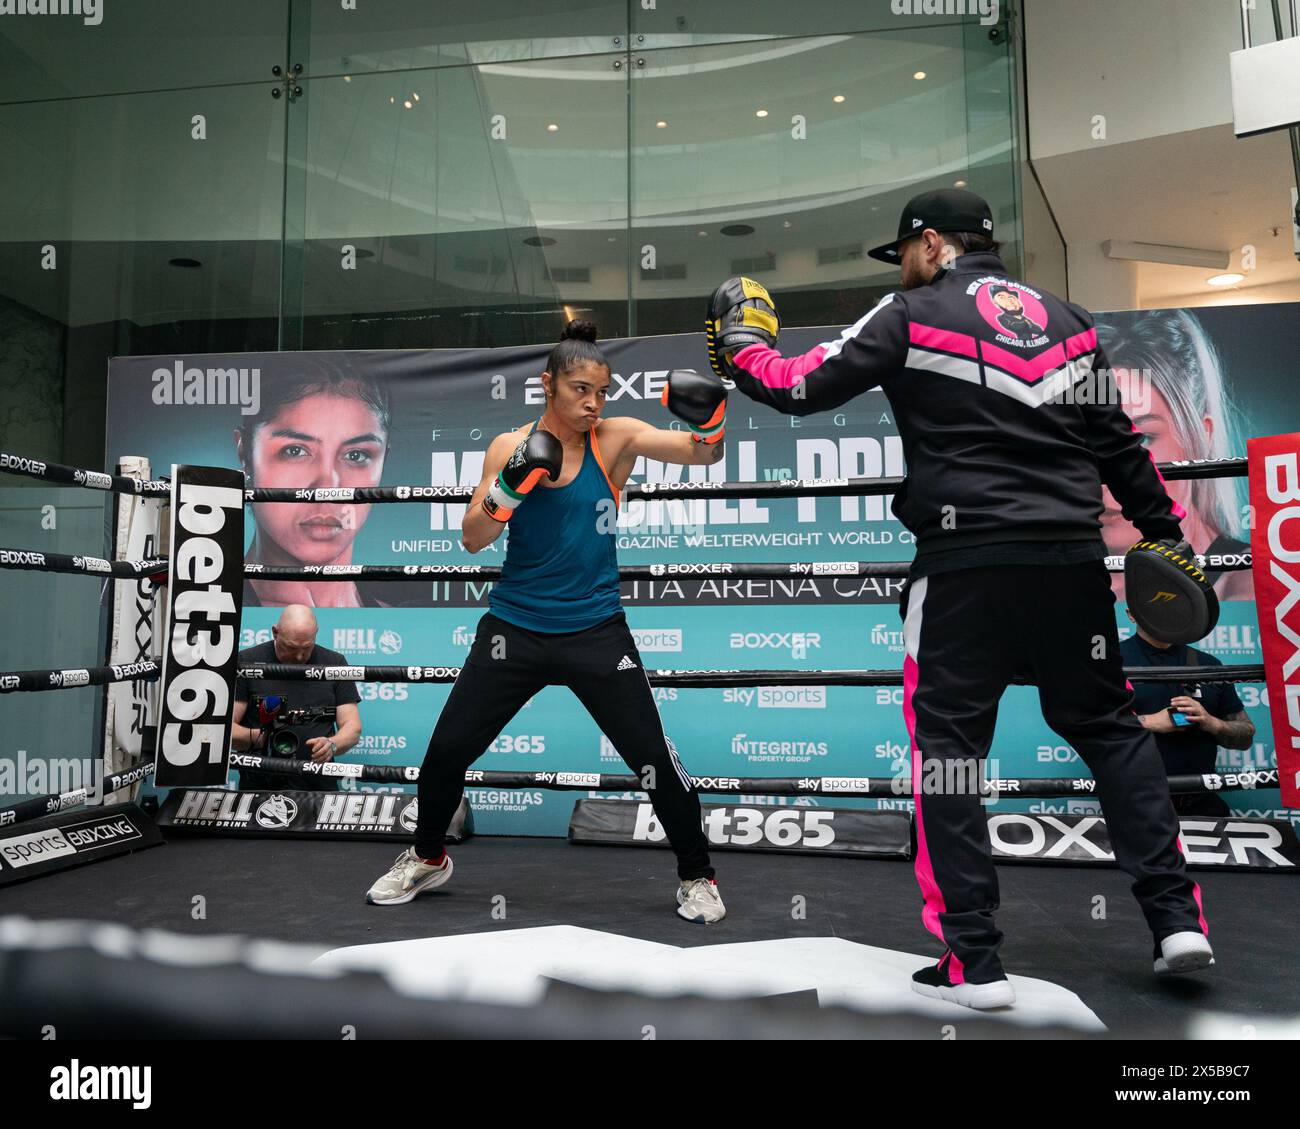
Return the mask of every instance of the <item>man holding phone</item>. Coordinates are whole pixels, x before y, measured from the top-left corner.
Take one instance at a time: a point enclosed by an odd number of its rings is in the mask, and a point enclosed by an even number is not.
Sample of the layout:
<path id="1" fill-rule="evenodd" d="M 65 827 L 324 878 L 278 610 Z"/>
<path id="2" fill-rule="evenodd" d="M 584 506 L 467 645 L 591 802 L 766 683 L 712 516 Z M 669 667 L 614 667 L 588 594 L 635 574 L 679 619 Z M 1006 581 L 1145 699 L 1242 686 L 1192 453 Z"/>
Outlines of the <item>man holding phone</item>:
<path id="1" fill-rule="evenodd" d="M 1250 749 L 1256 731 L 1231 683 L 1217 682 L 1183 684 L 1138 682 L 1134 687 L 1134 708 L 1144 726 L 1153 733 L 1168 775 L 1202 775 L 1216 772 L 1217 748 Z M 1217 658 L 1187 645 L 1169 645 L 1157 639 L 1135 624 L 1135 635 L 1121 643 L 1122 662 L 1127 667 L 1154 666 L 1223 666 Z M 1223 797 L 1213 793 L 1172 795 L 1177 814 L 1218 817 L 1231 814 Z"/>

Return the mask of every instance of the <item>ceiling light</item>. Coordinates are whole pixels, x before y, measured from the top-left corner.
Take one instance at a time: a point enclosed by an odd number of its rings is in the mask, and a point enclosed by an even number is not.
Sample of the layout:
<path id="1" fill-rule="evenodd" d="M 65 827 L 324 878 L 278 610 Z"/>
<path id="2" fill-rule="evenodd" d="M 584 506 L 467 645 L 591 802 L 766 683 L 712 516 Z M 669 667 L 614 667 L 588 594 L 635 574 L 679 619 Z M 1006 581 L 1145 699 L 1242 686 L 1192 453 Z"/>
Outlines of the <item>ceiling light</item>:
<path id="1" fill-rule="evenodd" d="M 660 120 L 656 122 L 656 128 L 662 129 L 667 127 L 668 123 L 664 120 Z"/>
<path id="2" fill-rule="evenodd" d="M 832 102 L 839 104 L 845 102 L 845 96 L 841 94 L 838 94 L 833 97 Z"/>
<path id="3" fill-rule="evenodd" d="M 960 179 L 954 182 L 954 187 L 961 189 L 967 188 L 968 183 L 966 180 Z"/>
<path id="4" fill-rule="evenodd" d="M 404 101 L 404 108 L 409 109 L 413 108 L 413 103 L 408 99 Z"/>
<path id="5" fill-rule="evenodd" d="M 786 219 L 783 223 L 783 228 L 788 229 L 792 227 L 792 221 Z"/>
<path id="6" fill-rule="evenodd" d="M 419 102 L 420 98 L 418 93 L 413 93 L 413 97 L 414 101 Z"/>
<path id="7" fill-rule="evenodd" d="M 768 111 L 765 109 L 760 109 L 756 111 L 756 116 L 760 118 L 764 118 L 768 116 Z"/>
<path id="8" fill-rule="evenodd" d="M 1217 286 L 1225 286 L 1234 285 L 1243 281 L 1245 275 L 1238 273 L 1224 273 L 1209 277 L 1206 281 L 1208 285 Z"/>
<path id="9" fill-rule="evenodd" d="M 554 123 L 549 123 L 546 128 L 550 132 L 557 132 L 559 128 L 558 124 Z"/>
<path id="10" fill-rule="evenodd" d="M 926 71 L 916 71 L 913 76 L 917 81 L 924 80 L 927 76 Z"/>

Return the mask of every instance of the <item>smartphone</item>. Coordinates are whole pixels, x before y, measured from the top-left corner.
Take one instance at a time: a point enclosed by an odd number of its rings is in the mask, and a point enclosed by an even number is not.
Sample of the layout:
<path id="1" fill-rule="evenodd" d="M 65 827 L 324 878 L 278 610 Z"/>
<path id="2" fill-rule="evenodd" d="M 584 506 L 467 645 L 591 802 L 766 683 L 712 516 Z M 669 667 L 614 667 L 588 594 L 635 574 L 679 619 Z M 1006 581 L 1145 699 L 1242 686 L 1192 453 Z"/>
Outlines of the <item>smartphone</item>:
<path id="1" fill-rule="evenodd" d="M 1188 727 L 1193 724 L 1184 713 L 1177 710 L 1170 705 L 1167 709 L 1173 724 L 1177 727 Z M 1175 687 L 1174 696 L 1182 696 L 1193 697 L 1199 700 L 1201 696 L 1201 688 L 1199 684 L 1190 687 L 1180 684 Z"/>

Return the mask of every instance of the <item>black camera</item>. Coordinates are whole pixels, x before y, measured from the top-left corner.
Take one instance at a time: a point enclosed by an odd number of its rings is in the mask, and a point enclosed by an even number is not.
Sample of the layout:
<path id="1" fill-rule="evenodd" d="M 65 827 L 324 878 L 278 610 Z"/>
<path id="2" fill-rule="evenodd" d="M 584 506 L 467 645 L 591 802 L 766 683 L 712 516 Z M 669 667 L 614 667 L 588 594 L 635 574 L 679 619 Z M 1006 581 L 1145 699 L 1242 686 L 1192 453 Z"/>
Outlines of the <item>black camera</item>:
<path id="1" fill-rule="evenodd" d="M 297 757 L 302 742 L 293 728 L 325 721 L 334 721 L 336 714 L 336 706 L 325 706 L 294 710 L 290 708 L 288 697 L 280 695 L 251 695 L 250 700 L 250 711 L 256 712 L 258 726 L 263 730 L 263 749 L 270 755 L 289 758 Z"/>

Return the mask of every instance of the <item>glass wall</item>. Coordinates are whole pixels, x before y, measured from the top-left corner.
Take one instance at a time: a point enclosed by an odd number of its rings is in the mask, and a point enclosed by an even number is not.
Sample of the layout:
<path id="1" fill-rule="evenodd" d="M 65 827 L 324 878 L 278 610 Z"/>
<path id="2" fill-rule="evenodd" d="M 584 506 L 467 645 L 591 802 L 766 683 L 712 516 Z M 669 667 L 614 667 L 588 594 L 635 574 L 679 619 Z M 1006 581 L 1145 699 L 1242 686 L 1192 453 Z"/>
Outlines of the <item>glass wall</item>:
<path id="1" fill-rule="evenodd" d="M 991 200 L 1012 270 L 1023 266 L 1009 4 L 996 24 L 975 17 L 913 14 L 920 0 L 482 0 L 477 5 L 326 0 L 100 0 L 78 15 L 0 15 L 0 451 L 104 470 L 105 376 L 109 356 L 305 348 L 486 347 L 552 341 L 570 316 L 595 319 L 605 337 L 700 331 L 705 296 L 727 275 L 753 274 L 774 289 L 786 325 L 848 324 L 896 283 L 897 272 L 865 257 L 867 248 L 892 238 L 903 201 L 922 188 L 967 184 Z M 99 586 L 82 577 L 5 573 L 7 655 L 0 670 L 102 662 Z M 1 545 L 38 550 L 104 554 L 107 498 L 5 476 Z M 9 753 L 80 757 L 103 698 L 97 693 L 0 700 Z"/>
<path id="2" fill-rule="evenodd" d="M 866 248 L 892 237 L 903 200 L 922 188 L 965 183 L 991 200 L 1012 270 L 1024 264 L 1011 28 L 1015 6 L 1001 3 L 999 17 L 931 15 L 898 0 L 714 0 L 487 0 L 470 7 L 404 0 L 348 5 L 336 0 L 100 0 L 97 23 L 79 16 L 0 16 L 0 398 L 0 449 L 101 468 L 105 361 L 112 355 L 282 348 L 360 348 L 512 345 L 553 339 L 567 316 L 590 316 L 607 336 L 698 331 L 704 298 L 722 277 L 745 271 L 775 289 L 787 325 L 846 324 L 896 282 L 896 272 L 865 257 Z"/>

